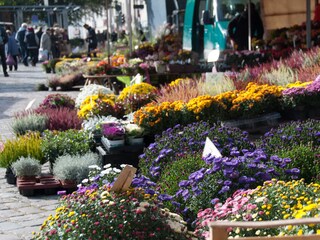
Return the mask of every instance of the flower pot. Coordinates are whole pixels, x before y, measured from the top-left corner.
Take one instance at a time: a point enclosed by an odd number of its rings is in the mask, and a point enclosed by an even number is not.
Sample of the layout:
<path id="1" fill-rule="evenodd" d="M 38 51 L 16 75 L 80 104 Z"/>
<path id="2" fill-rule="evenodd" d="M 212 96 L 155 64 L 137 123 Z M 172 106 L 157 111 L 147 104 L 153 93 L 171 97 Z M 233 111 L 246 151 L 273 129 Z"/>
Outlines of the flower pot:
<path id="1" fill-rule="evenodd" d="M 47 73 L 51 73 L 51 68 L 46 68 L 45 71 Z"/>
<path id="2" fill-rule="evenodd" d="M 131 145 L 142 145 L 144 142 L 144 138 L 142 137 L 137 138 L 131 137 L 129 137 L 128 140 L 128 144 Z"/>
<path id="3" fill-rule="evenodd" d="M 125 141 L 124 139 L 116 140 L 112 140 L 108 139 L 109 146 L 112 147 L 120 147 L 125 145 Z"/>
<path id="4" fill-rule="evenodd" d="M 66 179 L 64 180 L 60 180 L 62 186 L 65 187 L 76 187 L 77 185 L 76 181 L 74 180 L 70 180 Z"/>
<path id="5" fill-rule="evenodd" d="M 36 183 L 36 176 L 20 176 L 17 178 L 19 181 L 28 182 L 32 182 Z"/>
<path id="6" fill-rule="evenodd" d="M 5 177 L 8 184 L 10 184 L 15 185 L 16 183 L 16 177 L 12 171 L 12 170 L 9 166 L 6 170 Z"/>

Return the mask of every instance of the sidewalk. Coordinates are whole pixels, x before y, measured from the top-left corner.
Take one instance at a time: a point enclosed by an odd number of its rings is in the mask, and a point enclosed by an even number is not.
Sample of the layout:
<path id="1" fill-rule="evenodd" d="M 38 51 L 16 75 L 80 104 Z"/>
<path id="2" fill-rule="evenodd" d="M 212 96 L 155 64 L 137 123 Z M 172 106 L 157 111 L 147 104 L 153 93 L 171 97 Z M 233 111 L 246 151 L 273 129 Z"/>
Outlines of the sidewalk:
<path id="1" fill-rule="evenodd" d="M 54 195 L 46 195 L 27 197 L 20 195 L 16 186 L 10 185 L 6 183 L 6 179 L 4 178 L 5 172 L 5 168 L 0 168 L 0 240 L 23 240 L 30 239 L 33 231 L 38 231 L 42 223 L 50 214 L 54 214 L 54 211 L 58 203 L 58 196 Z M 40 83 L 46 83 L 47 79 L 53 75 L 43 72 L 40 63 L 35 67 L 30 66 L 26 67 L 20 64 L 17 71 L 8 72 L 11 77 L 4 77 L 2 71 L 0 71 L 0 139 L 4 140 L 10 138 L 14 137 L 10 125 L 13 117 L 16 112 L 23 111 L 31 101 L 35 99 L 33 106 L 38 106 L 47 95 L 54 93 L 64 93 L 74 98 L 80 93 L 76 91 L 68 92 L 35 91 L 36 85 Z"/>

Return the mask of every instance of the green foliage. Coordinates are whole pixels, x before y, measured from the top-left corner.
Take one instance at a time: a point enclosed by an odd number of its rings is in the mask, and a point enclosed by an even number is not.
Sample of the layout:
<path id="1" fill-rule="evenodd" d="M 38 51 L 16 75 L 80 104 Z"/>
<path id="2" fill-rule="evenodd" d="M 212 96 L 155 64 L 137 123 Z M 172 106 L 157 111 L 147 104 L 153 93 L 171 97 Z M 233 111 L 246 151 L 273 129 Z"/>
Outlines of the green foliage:
<path id="1" fill-rule="evenodd" d="M 0 167 L 6 167 L 4 168 L 10 167 L 12 163 L 16 161 L 21 157 L 27 157 L 29 156 L 39 160 L 42 163 L 46 162 L 40 146 L 42 142 L 42 138 L 41 140 L 39 133 L 31 133 L 19 137 L 14 139 L 10 139 L 5 142 L 4 145 L 4 150 L 1 152 L 0 157 Z"/>
<path id="2" fill-rule="evenodd" d="M 190 153 L 180 158 L 171 164 L 165 167 L 161 176 L 157 184 L 160 186 L 161 192 L 166 194 L 173 195 L 179 190 L 179 183 L 183 180 L 187 180 L 190 174 L 206 166 L 206 163 L 202 159 L 200 151 L 196 153 Z"/>
<path id="3" fill-rule="evenodd" d="M 53 172 L 56 177 L 61 180 L 74 180 L 78 183 L 79 183 L 84 179 L 88 177 L 89 173 L 89 166 L 94 165 L 101 165 L 98 155 L 94 153 L 90 152 L 87 153 L 83 155 L 73 155 L 75 156 L 68 155 L 64 155 L 57 158 L 54 164 L 53 168 Z"/>
<path id="4" fill-rule="evenodd" d="M 43 132 L 46 128 L 47 130 L 48 121 L 48 117 L 46 116 L 34 113 L 29 113 L 26 115 L 22 116 L 18 116 L 14 119 L 12 124 L 12 128 L 14 132 L 17 136 L 26 134 L 28 131 L 39 132 Z"/>
<path id="5" fill-rule="evenodd" d="M 292 147 L 285 149 L 280 149 L 274 153 L 282 158 L 290 158 L 291 160 L 289 167 L 295 168 L 299 168 L 301 172 L 300 173 L 299 178 L 304 178 L 306 183 L 315 182 L 320 182 L 320 146 L 314 146 L 311 144 L 304 145 L 303 144 L 297 145 L 292 148 Z"/>
<path id="6" fill-rule="evenodd" d="M 20 157 L 19 160 L 13 163 L 12 164 L 12 168 L 14 173 L 17 177 L 26 176 L 35 176 L 40 175 L 41 171 L 41 165 L 39 161 L 39 160 L 36 159 L 31 157 Z"/>
<path id="7" fill-rule="evenodd" d="M 50 162 L 54 162 L 57 157 L 68 154 L 71 155 L 79 155 L 87 153 L 90 149 L 92 143 L 89 138 L 89 134 L 83 131 L 80 131 L 71 129 L 63 132 L 54 132 L 46 130 L 44 133 L 44 138 L 41 147 L 44 155 Z"/>
<path id="8" fill-rule="evenodd" d="M 288 150 L 294 148 L 298 145 L 306 145 L 310 144 L 315 147 L 320 146 L 320 120 L 312 120 L 310 119 L 306 121 L 299 121 L 291 122 L 283 124 L 276 128 L 271 130 L 264 135 L 257 144 L 262 148 L 265 149 L 266 153 L 270 154 L 274 154 L 274 152 L 282 149 L 286 149 Z"/>

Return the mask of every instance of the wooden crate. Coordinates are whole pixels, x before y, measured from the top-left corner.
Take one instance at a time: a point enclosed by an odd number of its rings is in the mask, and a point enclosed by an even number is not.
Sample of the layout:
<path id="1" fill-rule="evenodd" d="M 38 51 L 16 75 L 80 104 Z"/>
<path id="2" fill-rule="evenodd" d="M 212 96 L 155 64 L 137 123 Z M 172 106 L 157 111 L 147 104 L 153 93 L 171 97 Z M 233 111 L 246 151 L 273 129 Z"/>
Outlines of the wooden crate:
<path id="1" fill-rule="evenodd" d="M 300 219 L 295 219 L 283 220 L 271 221 L 249 222 L 245 222 L 217 221 L 213 222 L 209 225 L 210 229 L 210 235 L 209 240 L 228 240 L 228 234 L 227 229 L 231 227 L 238 228 L 242 228 L 246 229 L 251 228 L 256 229 L 275 228 L 283 226 L 294 225 L 318 224 L 320 224 L 320 218 L 304 218 Z M 261 237 L 257 237 L 237 238 L 237 240 L 261 240 L 265 239 L 280 240 L 320 240 L 320 235 L 305 235 L 303 236 L 289 236 Z"/>

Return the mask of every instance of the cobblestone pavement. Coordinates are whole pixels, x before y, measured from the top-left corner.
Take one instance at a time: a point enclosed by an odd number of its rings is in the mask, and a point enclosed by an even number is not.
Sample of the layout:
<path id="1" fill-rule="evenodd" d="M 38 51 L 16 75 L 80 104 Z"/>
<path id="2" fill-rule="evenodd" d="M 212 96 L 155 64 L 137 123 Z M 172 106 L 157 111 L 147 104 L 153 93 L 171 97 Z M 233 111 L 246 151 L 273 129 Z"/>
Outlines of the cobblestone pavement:
<path id="1" fill-rule="evenodd" d="M 16 186 L 7 184 L 5 177 L 5 168 L 0 168 L 0 240 L 20 240 L 31 239 L 33 231 L 38 231 L 40 226 L 49 215 L 53 214 L 58 202 L 58 196 L 54 195 L 40 195 L 31 197 L 27 197 L 20 195 Z M 37 84 L 45 83 L 51 75 L 44 73 L 39 63 L 36 67 L 25 67 L 20 63 L 18 71 L 9 72 L 10 77 L 4 77 L 2 71 L 0 71 L 0 139 L 6 139 L 14 137 L 10 125 L 13 117 L 16 112 L 24 110 L 31 101 L 35 100 L 33 106 L 37 106 L 48 94 L 59 92 L 40 91 L 35 90 Z M 75 97 L 80 93 L 74 90 L 70 92 L 60 92 Z"/>

